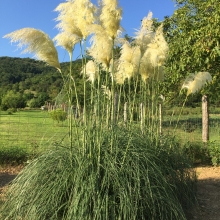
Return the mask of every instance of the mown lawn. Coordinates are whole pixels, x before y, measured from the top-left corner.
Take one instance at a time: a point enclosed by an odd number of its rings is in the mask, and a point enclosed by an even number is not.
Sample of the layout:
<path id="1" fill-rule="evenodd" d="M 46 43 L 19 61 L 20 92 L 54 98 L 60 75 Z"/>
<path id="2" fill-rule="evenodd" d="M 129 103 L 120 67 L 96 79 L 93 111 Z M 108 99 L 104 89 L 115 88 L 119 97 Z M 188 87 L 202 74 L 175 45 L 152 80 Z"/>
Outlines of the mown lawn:
<path id="1" fill-rule="evenodd" d="M 38 146 L 44 148 L 50 144 L 60 140 L 67 135 L 68 129 L 68 124 L 67 120 L 63 122 L 58 123 L 57 121 L 53 121 L 47 111 L 37 110 L 24 110 L 16 112 L 10 115 L 6 112 L 0 110 L 0 147 L 7 146 L 19 146 L 28 147 Z M 177 115 L 170 116 L 166 115 L 163 118 L 162 128 L 162 132 L 166 134 L 167 133 L 174 134 L 184 142 L 198 142 L 202 141 L 202 118 L 201 114 L 194 115 L 190 114 L 188 115 L 183 115 L 178 119 Z M 211 114 L 210 117 L 210 130 L 209 128 L 210 141 L 215 141 L 220 142 L 220 116 L 216 114 Z M 178 126 L 176 126 L 178 120 Z"/>
<path id="2" fill-rule="evenodd" d="M 47 111 L 35 110 L 23 110 L 16 112 L 11 115 L 6 112 L 2 111 L 0 113 L 0 147 L 14 146 L 20 146 L 30 148 L 28 147 L 38 146 L 42 148 L 46 147 L 50 144 L 54 142 L 59 141 L 66 135 L 68 130 L 67 127 L 67 120 L 59 123 L 51 119 L 49 114 Z"/>

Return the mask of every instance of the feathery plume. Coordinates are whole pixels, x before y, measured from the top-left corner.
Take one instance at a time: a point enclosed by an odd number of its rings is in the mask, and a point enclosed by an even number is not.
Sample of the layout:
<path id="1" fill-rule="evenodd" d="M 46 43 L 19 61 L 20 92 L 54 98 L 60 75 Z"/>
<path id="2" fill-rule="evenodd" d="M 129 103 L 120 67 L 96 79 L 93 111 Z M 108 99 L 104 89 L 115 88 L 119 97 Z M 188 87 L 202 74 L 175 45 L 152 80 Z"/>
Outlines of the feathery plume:
<path id="1" fill-rule="evenodd" d="M 90 41 L 92 44 L 91 48 L 88 49 L 88 53 L 94 58 L 95 62 L 99 64 L 100 63 L 102 64 L 104 68 L 108 69 L 109 68 L 112 57 L 112 53 L 113 43 L 112 39 L 108 36 L 104 29 L 101 25 L 95 25 L 91 26 L 91 28 L 93 33 L 94 31 L 95 35 L 93 35 Z"/>
<path id="2" fill-rule="evenodd" d="M 148 46 L 149 50 L 152 50 L 152 57 L 151 62 L 154 67 L 158 66 L 162 66 L 164 63 L 167 57 L 168 52 L 169 48 L 167 43 L 163 35 L 163 25 L 160 25 L 157 29 L 153 40 Z M 157 54 L 154 54 L 155 53 Z"/>
<path id="3" fill-rule="evenodd" d="M 163 74 L 162 70 L 163 70 L 162 66 L 164 63 L 166 59 L 168 52 L 168 45 L 163 35 L 163 27 L 161 24 L 156 31 L 154 38 L 152 39 L 151 43 L 149 43 L 145 52 L 142 58 L 141 57 L 140 72 L 142 79 L 146 80 L 148 78 L 161 79 L 163 78 Z"/>
<path id="4" fill-rule="evenodd" d="M 88 0 L 77 0 L 73 1 L 68 1 L 64 3 L 59 4 L 58 7 L 54 10 L 59 12 L 59 14 L 56 20 L 60 22 L 55 26 L 60 30 L 64 32 L 66 32 L 72 35 L 76 35 L 80 38 L 85 39 L 90 33 L 87 27 L 94 23 L 96 18 L 95 17 L 96 7 Z"/>
<path id="5" fill-rule="evenodd" d="M 150 65 L 153 67 L 155 67 L 162 66 L 164 63 L 168 53 L 168 45 L 163 35 L 163 30 L 162 26 L 163 25 L 159 26 L 151 43 L 149 43 L 147 48 L 144 54 L 144 56 L 149 64 Z"/>
<path id="6" fill-rule="evenodd" d="M 149 12 L 147 17 L 145 17 L 142 19 L 142 23 L 140 29 L 135 32 L 134 43 L 135 45 L 139 45 L 141 50 L 141 54 L 143 55 L 147 48 L 149 44 L 152 41 L 155 34 L 153 31 L 152 24 L 153 24 L 152 17 L 153 16 L 152 12 Z"/>
<path id="7" fill-rule="evenodd" d="M 208 83 L 212 81 L 212 77 L 209 72 L 199 72 L 196 74 L 190 74 L 186 79 L 182 87 L 182 89 L 186 88 L 188 90 L 187 92 L 187 96 L 194 93 L 198 91 L 208 82 Z"/>
<path id="8" fill-rule="evenodd" d="M 91 60 L 89 61 L 88 61 L 84 67 L 84 70 L 87 77 L 87 80 L 93 83 L 95 83 L 93 82 L 97 79 L 98 75 L 98 74 L 95 62 Z M 83 73 L 83 70 L 80 72 Z"/>
<path id="9" fill-rule="evenodd" d="M 120 8 L 118 8 L 118 1 L 116 0 L 103 0 L 102 3 L 101 9 L 100 20 L 101 24 L 106 31 L 107 35 L 113 39 L 115 39 L 118 34 L 119 31 L 123 29 L 120 26 L 120 22 L 122 18 L 122 9 Z"/>
<path id="10" fill-rule="evenodd" d="M 115 81 L 118 84 L 123 84 L 126 78 L 126 75 L 120 72 L 120 74 L 118 70 L 119 68 L 119 61 L 118 59 L 114 60 L 112 59 L 110 62 L 109 71 L 111 79 Z"/>
<path id="11" fill-rule="evenodd" d="M 17 30 L 4 36 L 4 38 L 9 38 L 12 43 L 14 42 L 19 44 L 16 47 L 21 48 L 26 45 L 26 49 L 23 50 L 22 53 L 33 53 L 37 59 L 41 60 L 47 63 L 47 64 L 56 68 L 60 71 L 60 65 L 58 59 L 58 54 L 53 42 L 46 33 L 43 32 L 43 31 L 32 28 L 22 28 L 24 29 Z"/>
<path id="12" fill-rule="evenodd" d="M 67 50 L 70 55 L 71 55 L 74 47 L 76 43 L 77 43 L 81 40 L 80 39 L 77 35 L 71 35 L 65 32 L 60 32 L 62 33 L 57 34 L 57 36 L 52 39 L 56 42 L 56 46 L 60 46 Z"/>
<path id="13" fill-rule="evenodd" d="M 154 70 L 150 64 L 149 66 L 148 58 L 147 60 L 145 56 L 144 55 L 141 59 L 139 72 L 143 81 L 145 81 L 149 78 L 151 78 L 154 71 Z"/>
<path id="14" fill-rule="evenodd" d="M 130 79 L 132 77 L 138 72 L 141 55 L 140 47 L 138 46 L 134 46 L 132 47 L 128 41 L 124 41 L 124 42 L 121 48 L 121 55 L 119 59 L 119 63 L 117 71 L 115 75 L 116 80 L 119 84 L 123 84 L 123 83 L 126 78 Z"/>
<path id="15" fill-rule="evenodd" d="M 116 83 L 121 85 L 124 84 L 124 80 L 125 81 L 127 77 L 126 73 L 122 71 L 122 67 L 120 70 L 119 67 L 119 59 L 115 60 L 114 59 L 114 64 L 112 59 L 111 61 L 110 66 L 110 69 L 109 67 L 111 77 Z"/>

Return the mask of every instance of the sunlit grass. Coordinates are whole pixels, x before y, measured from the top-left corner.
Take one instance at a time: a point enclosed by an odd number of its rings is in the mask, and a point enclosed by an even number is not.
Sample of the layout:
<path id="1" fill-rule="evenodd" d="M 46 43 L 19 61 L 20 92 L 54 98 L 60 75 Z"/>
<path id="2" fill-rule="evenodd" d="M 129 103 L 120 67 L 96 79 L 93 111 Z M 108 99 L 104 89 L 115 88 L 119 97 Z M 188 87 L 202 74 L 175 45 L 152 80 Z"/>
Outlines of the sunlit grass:
<path id="1" fill-rule="evenodd" d="M 6 112 L 0 111 L 0 146 L 20 146 L 29 148 L 34 145 L 37 145 L 43 149 L 44 147 L 48 146 L 48 141 L 52 143 L 58 141 L 66 136 L 67 130 L 67 121 L 61 122 L 63 123 L 58 123 L 52 120 L 47 111 L 34 110 L 30 111 L 19 111 L 9 116 Z"/>

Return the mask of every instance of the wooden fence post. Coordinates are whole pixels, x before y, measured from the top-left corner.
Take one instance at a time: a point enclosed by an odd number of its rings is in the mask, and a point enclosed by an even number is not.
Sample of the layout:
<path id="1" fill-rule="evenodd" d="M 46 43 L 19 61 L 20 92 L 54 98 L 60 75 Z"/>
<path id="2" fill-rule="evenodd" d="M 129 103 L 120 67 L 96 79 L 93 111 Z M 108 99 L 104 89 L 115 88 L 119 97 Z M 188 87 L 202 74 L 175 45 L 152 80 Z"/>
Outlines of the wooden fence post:
<path id="1" fill-rule="evenodd" d="M 140 124 L 142 133 L 143 133 L 144 119 L 144 107 L 142 102 L 140 105 Z"/>
<path id="2" fill-rule="evenodd" d="M 159 134 L 161 137 L 162 133 L 162 105 L 160 102 L 159 107 Z"/>
<path id="3" fill-rule="evenodd" d="M 114 100 L 114 104 L 113 119 L 113 124 L 116 124 L 116 122 L 118 111 L 117 113 L 118 107 L 118 95 L 119 94 L 115 93 Z"/>
<path id="4" fill-rule="evenodd" d="M 207 143 L 209 139 L 209 119 L 208 104 L 208 97 L 205 95 L 203 95 L 202 100 L 202 139 L 203 143 Z"/>
<path id="5" fill-rule="evenodd" d="M 124 107 L 124 124 L 126 127 L 127 123 L 127 110 L 128 104 L 129 103 L 125 102 Z"/>

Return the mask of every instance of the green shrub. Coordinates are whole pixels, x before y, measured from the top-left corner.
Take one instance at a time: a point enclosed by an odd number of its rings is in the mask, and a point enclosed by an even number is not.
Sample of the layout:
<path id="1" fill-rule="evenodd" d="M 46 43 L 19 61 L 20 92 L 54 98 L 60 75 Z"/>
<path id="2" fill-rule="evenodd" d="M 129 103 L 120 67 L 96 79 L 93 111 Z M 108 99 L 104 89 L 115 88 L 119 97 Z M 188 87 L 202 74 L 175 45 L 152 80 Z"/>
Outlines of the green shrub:
<path id="1" fill-rule="evenodd" d="M 219 166 L 220 164 L 220 145 L 215 142 L 210 142 L 208 146 L 209 153 L 211 158 L 212 165 L 217 166 Z"/>
<path id="2" fill-rule="evenodd" d="M 13 164 L 11 165 L 18 164 L 22 164 L 26 162 L 28 160 L 29 156 L 29 152 L 27 148 L 23 147 L 11 146 L 6 147 L 2 146 L 4 147 L 0 147 L 0 164 Z"/>
<path id="3" fill-rule="evenodd" d="M 203 145 L 205 144 L 198 142 L 193 142 L 195 143 L 187 142 L 183 147 L 184 152 L 190 157 L 194 164 L 210 164 L 211 162 L 211 160 L 208 148 Z"/>
<path id="4" fill-rule="evenodd" d="M 11 108 L 7 109 L 7 111 L 8 115 L 12 115 L 13 113 L 17 112 L 17 109 L 15 108 Z"/>
<path id="5" fill-rule="evenodd" d="M 67 118 L 67 112 L 66 112 L 61 109 L 57 109 L 50 112 L 50 114 L 51 118 L 59 123 L 60 122 L 62 122 L 66 120 Z"/>

